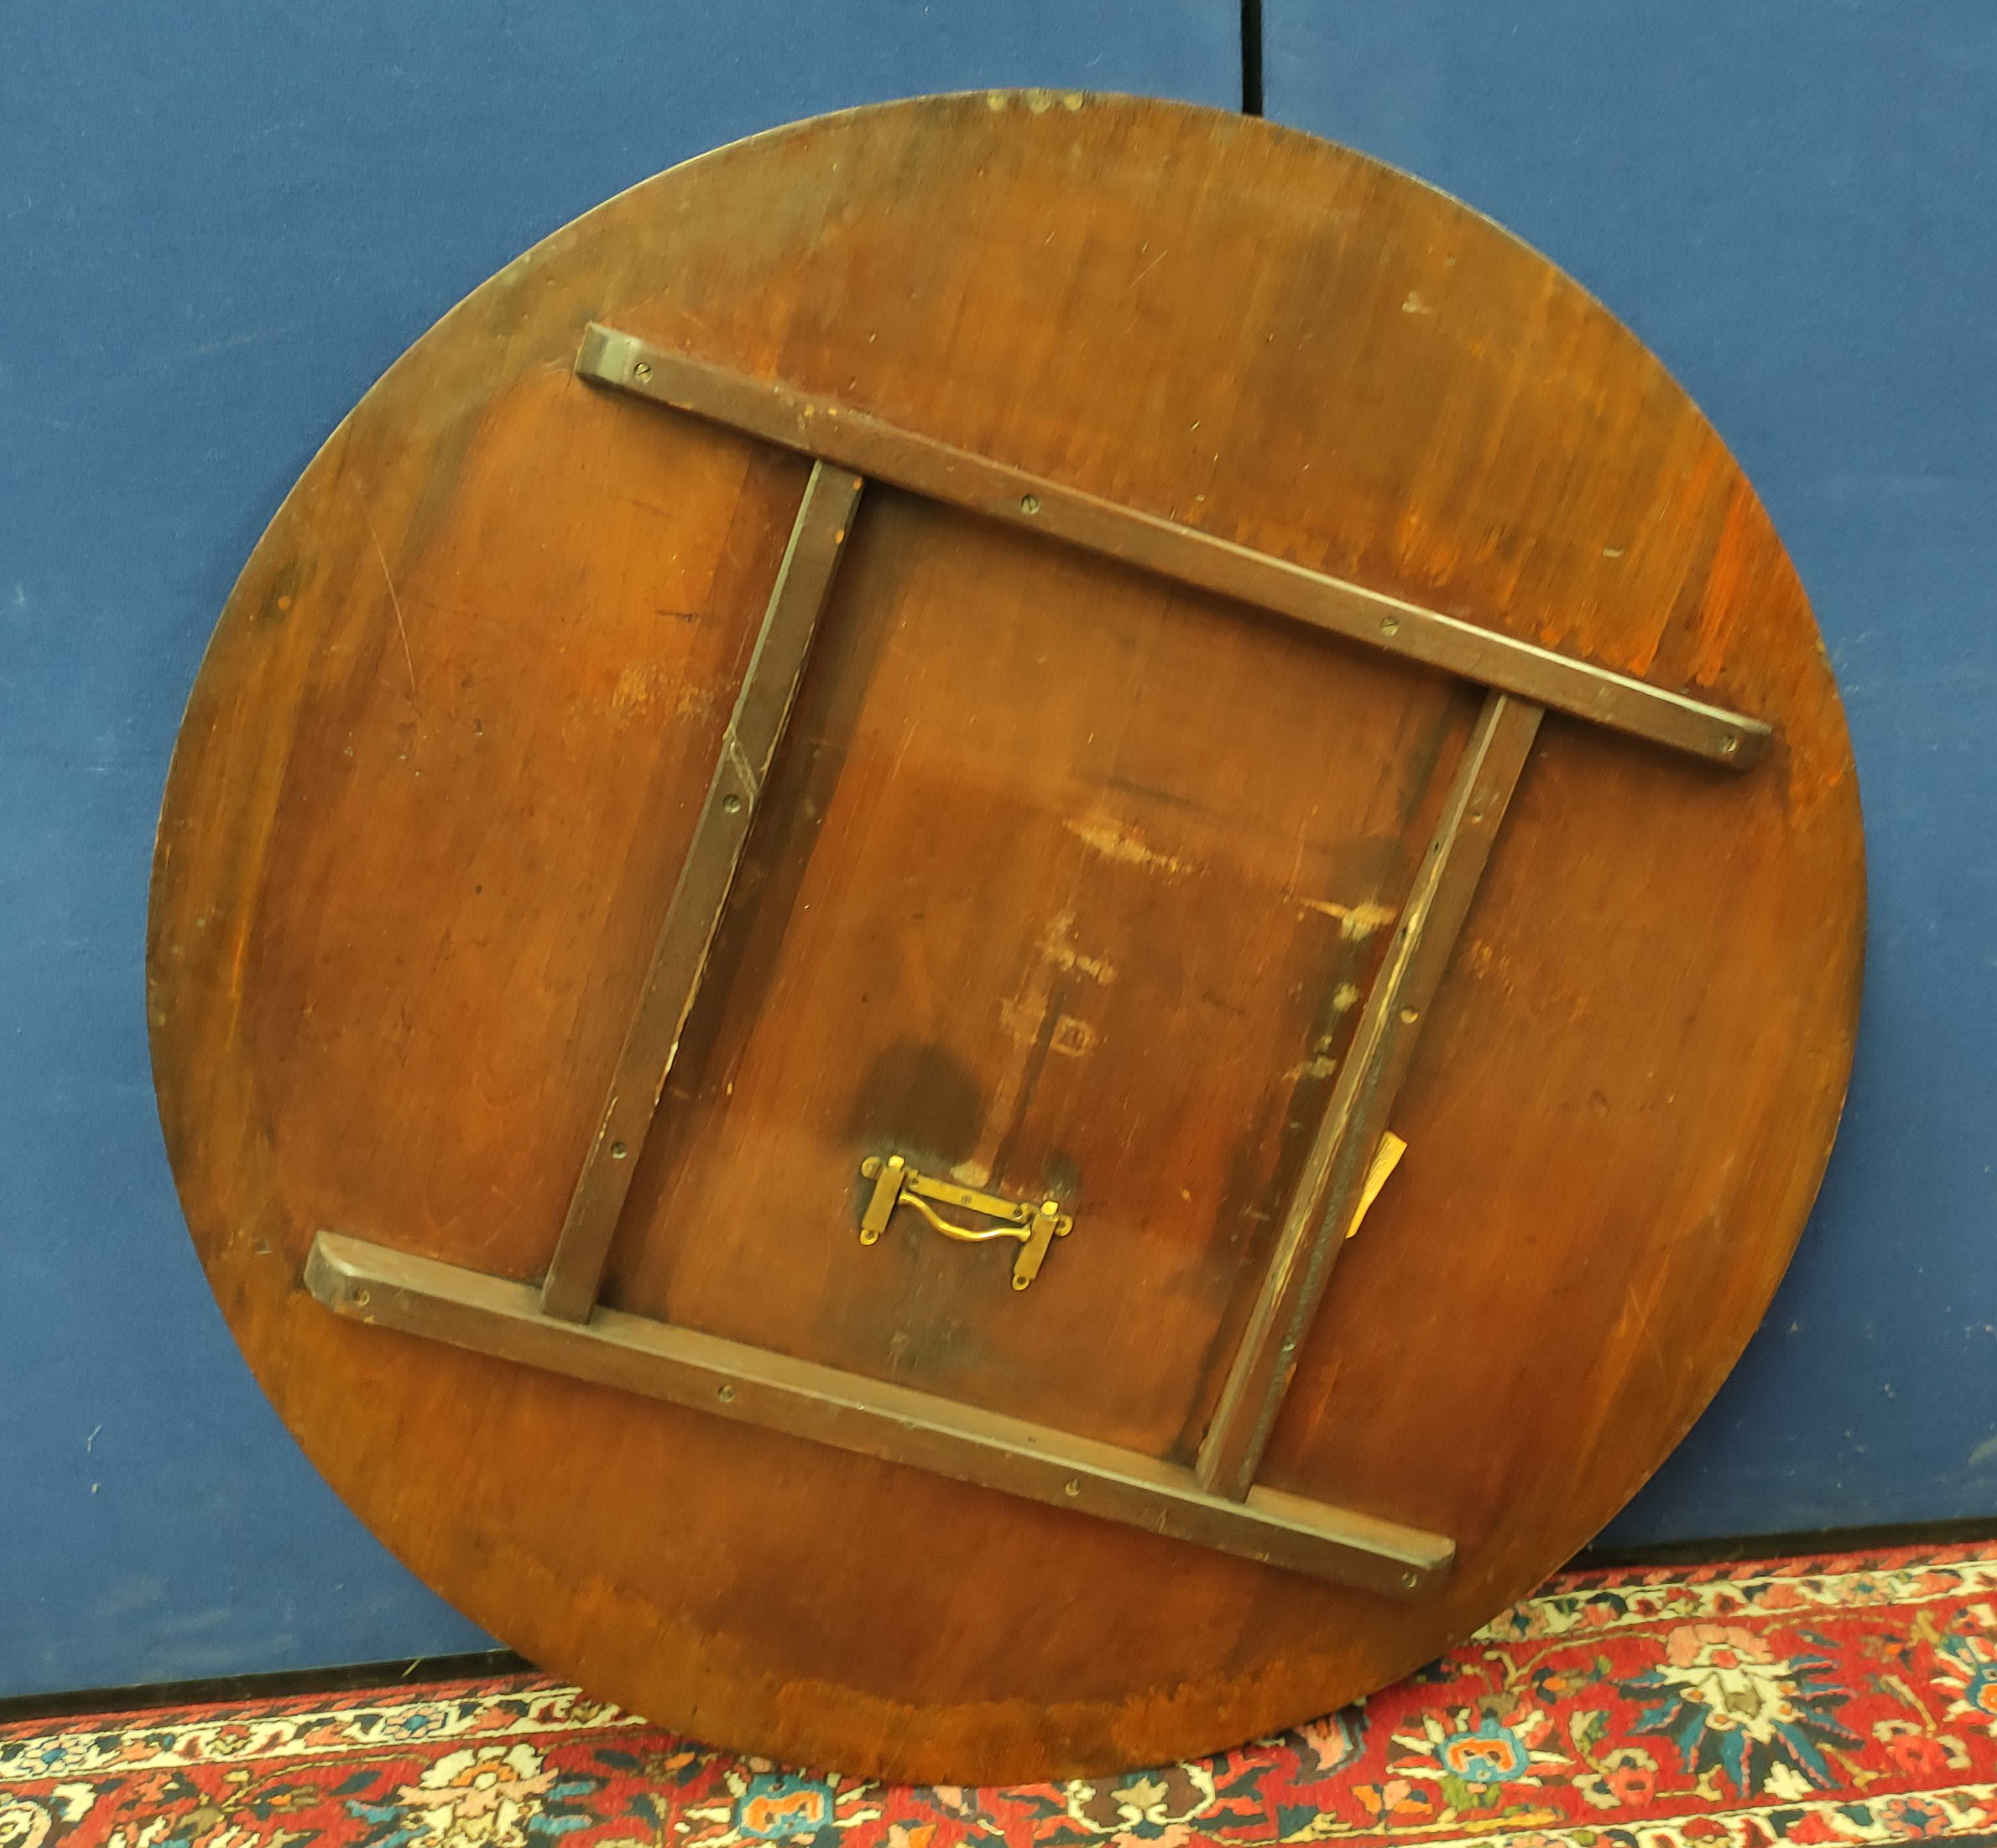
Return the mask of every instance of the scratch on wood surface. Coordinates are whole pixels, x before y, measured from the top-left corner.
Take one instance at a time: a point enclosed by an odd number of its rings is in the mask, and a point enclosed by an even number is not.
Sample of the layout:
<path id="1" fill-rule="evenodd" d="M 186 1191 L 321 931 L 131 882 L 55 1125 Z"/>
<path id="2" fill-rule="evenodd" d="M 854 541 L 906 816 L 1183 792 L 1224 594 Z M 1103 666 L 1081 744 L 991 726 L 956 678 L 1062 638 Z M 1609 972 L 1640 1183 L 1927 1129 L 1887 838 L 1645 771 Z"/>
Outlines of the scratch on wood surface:
<path id="1" fill-rule="evenodd" d="M 1096 1030 L 1091 1024 L 1075 1016 L 1063 1014 L 1057 1018 L 1048 1044 L 1051 1051 L 1063 1057 L 1077 1059 L 1085 1056 L 1094 1047 L 1097 1039 Z"/>
<path id="2" fill-rule="evenodd" d="M 1656 1285 L 1640 1281 L 1631 1284 L 1626 1295 L 1623 1312 L 1618 1320 L 1618 1333 L 1632 1329 L 1643 1347 L 1647 1347 L 1659 1369 L 1668 1375 L 1672 1367 L 1672 1360 L 1652 1328 L 1652 1317 L 1656 1302 Z"/>
<path id="3" fill-rule="evenodd" d="M 619 720 L 629 720 L 647 710 L 657 696 L 656 671 L 649 663 L 633 663 L 624 667 L 611 693 L 610 706 L 612 715 Z"/>
<path id="4" fill-rule="evenodd" d="M 1105 987 L 1114 983 L 1117 976 L 1117 967 L 1105 958 L 1089 956 L 1077 950 L 1070 940 L 1074 922 L 1073 912 L 1064 912 L 1050 922 L 1037 947 L 1043 963 L 1056 966 L 1065 972 L 1079 973 Z"/>
<path id="5" fill-rule="evenodd" d="M 370 513 L 364 512 L 364 519 L 388 588 L 391 604 L 404 653 L 409 682 L 409 698 L 412 707 L 416 705 L 416 680 L 406 627 L 393 578 Z"/>
<path id="6" fill-rule="evenodd" d="M 1138 284 L 1155 270 L 1169 253 L 1169 247 L 1161 250 L 1133 275 L 1126 294 L 1134 292 Z"/>
<path id="7" fill-rule="evenodd" d="M 1103 857 L 1117 864 L 1150 867 L 1169 874 L 1182 874 L 1196 869 L 1167 853 L 1152 849 L 1136 826 L 1123 822 L 1105 809 L 1098 808 L 1083 818 L 1065 821 L 1065 828 Z"/>
<path id="8" fill-rule="evenodd" d="M 1305 908 L 1335 919 L 1340 923 L 1341 936 L 1347 941 L 1361 941 L 1393 921 L 1398 915 L 1397 908 L 1366 900 L 1349 906 L 1324 900 L 1301 899 L 1297 901 Z"/>
<path id="9" fill-rule="evenodd" d="M 1093 1049 L 1099 1034 L 1092 1023 L 1064 1012 L 1057 1014 L 1050 1034 L 1047 1026 L 1057 977 L 1080 974 L 1105 988 L 1114 983 L 1118 971 L 1108 960 L 1081 953 L 1072 943 L 1075 914 L 1064 910 L 1050 920 L 1035 947 L 1035 957 L 1019 991 L 999 1002 L 1000 1025 L 1011 1046 L 1004 1059 L 978 1146 L 971 1157 L 951 1169 L 952 1177 L 964 1184 L 982 1187 L 989 1182 L 1001 1145 L 1020 1111 L 1036 1053 L 1046 1035 L 1049 1050 L 1078 1059 Z"/>

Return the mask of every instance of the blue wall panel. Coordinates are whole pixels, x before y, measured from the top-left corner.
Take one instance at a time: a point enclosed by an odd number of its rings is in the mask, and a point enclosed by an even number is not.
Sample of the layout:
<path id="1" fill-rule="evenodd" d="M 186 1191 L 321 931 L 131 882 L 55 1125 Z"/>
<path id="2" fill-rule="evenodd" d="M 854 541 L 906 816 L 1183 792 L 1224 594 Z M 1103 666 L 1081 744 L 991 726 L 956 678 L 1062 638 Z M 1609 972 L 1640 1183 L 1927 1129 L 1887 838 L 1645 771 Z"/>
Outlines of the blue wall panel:
<path id="1" fill-rule="evenodd" d="M 1595 0 L 1267 0 L 1267 112 L 1409 168 L 1500 219 L 1581 280 L 1657 350 L 1735 448 L 1792 549 L 1828 641 L 1852 722 L 1868 834 L 1871 931 L 1860 1053 L 1842 1136 L 1815 1219 L 1765 1326 L 1706 1420 L 1606 1537 L 1617 1543 L 1997 1515 L 1997 11 L 1980 0 L 1647 0 L 1608 6 Z"/>
<path id="2" fill-rule="evenodd" d="M 146 874 L 164 759 L 206 633 L 254 537 L 325 433 L 393 357 L 448 304 L 536 238 L 625 184 L 723 140 L 820 109 L 925 89 L 1036 81 L 1233 101 L 1240 76 L 1233 0 L 990 0 L 976 7 L 885 0 L 409 8 L 74 0 L 0 16 L 0 1693 L 475 1649 L 485 1639 L 415 1586 L 349 1519 L 291 1446 L 237 1360 L 181 1233 L 152 1110 L 140 989 Z M 1997 1266 L 1992 1264 L 1997 995 L 1997 17 L 1978 0 L 1816 0 L 1806 9 L 1708 0 L 1602 7 L 1577 0 L 1266 0 L 1269 112 L 1403 164 L 1493 213 L 1581 278 L 1659 351 L 1737 449 L 1795 553 L 1830 643 L 1854 722 L 1873 856 L 1872 952 L 1861 1053 L 1845 1132 L 1818 1215 L 1767 1328 L 1711 1415 L 1611 1536 L 1625 1541 L 1997 1512 Z"/>
<path id="3" fill-rule="evenodd" d="M 291 1445 L 236 1357 L 182 1232 L 151 1103 L 140 990 L 146 886 L 153 823 L 171 741 L 208 631 L 257 534 L 322 438 L 385 367 L 453 301 L 544 233 L 629 183 L 726 140 L 816 111 L 914 91 L 1016 83 L 1154 91 L 1232 105 L 1240 81 L 1235 0 L 810 0 L 405 5 L 70 0 L 0 9 L 0 1694 L 478 1649 L 486 1639 L 421 1590 L 349 1518 Z"/>

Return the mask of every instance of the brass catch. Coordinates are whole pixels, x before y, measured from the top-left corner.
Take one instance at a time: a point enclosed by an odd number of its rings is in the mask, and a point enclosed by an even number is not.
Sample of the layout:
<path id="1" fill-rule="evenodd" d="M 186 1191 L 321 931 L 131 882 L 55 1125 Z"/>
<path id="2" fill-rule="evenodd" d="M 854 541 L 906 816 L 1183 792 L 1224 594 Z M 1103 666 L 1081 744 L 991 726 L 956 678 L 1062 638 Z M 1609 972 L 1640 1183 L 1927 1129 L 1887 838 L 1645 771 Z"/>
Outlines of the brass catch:
<path id="1" fill-rule="evenodd" d="M 923 1174 L 909 1167 L 902 1156 L 868 1157 L 860 1164 L 862 1176 L 874 1183 L 861 1221 L 859 1236 L 864 1246 L 877 1243 L 898 1205 L 909 1205 L 944 1237 L 966 1243 L 1012 1239 L 1021 1244 L 1012 1267 L 1012 1286 L 1016 1291 L 1026 1288 L 1038 1274 L 1053 1238 L 1066 1236 L 1073 1228 L 1073 1216 L 1062 1214 L 1058 1201 L 1049 1198 L 1036 1205 L 1014 1202 Z M 986 1226 L 965 1226 L 945 1219 L 933 1208 L 932 1201 L 963 1208 L 997 1222 Z"/>

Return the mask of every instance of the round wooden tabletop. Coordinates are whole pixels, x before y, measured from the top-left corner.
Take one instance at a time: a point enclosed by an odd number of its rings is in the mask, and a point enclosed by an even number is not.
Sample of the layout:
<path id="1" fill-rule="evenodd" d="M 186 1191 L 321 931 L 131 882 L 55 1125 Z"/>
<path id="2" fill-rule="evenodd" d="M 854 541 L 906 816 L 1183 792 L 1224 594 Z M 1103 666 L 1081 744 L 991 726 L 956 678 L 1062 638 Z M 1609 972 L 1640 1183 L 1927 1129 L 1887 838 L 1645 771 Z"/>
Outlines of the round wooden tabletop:
<path id="1" fill-rule="evenodd" d="M 1595 1533 L 1685 1434 L 1754 1329 L 1804 1222 L 1833 1138 L 1850 1064 L 1861 964 L 1863 853 L 1854 765 L 1830 671 L 1795 574 L 1738 465 L 1659 362 L 1582 289 L 1499 227 L 1402 173 L 1270 123 L 1164 102 L 1027 91 L 923 98 L 813 120 L 719 150 L 636 187 L 538 244 L 440 320 L 364 398 L 301 478 L 243 571 L 195 684 L 165 797 L 153 890 L 148 1001 L 161 1114 L 193 1238 L 249 1363 L 312 1461 L 393 1552 L 468 1615 L 548 1669 L 700 1739 L 854 1772 L 950 1782 L 1033 1779 L 1199 1754 L 1314 1715 L 1405 1674 L 1514 1601 Z M 1390 1113 L 1406 1151 L 1330 1277 L 1260 1465 L 1264 1488 L 1449 1537 L 1456 1560 L 1434 1596 L 1400 1599 L 327 1310 L 301 1283 L 322 1231 L 526 1284 L 547 1270 L 709 785 L 811 464 L 795 453 L 577 377 L 592 322 L 1289 564 L 1768 722 L 1768 751 L 1735 769 L 1551 710 L 1538 727 Z M 656 1121 L 632 1159 L 602 1299 L 616 1309 L 1190 1466 L 1481 708 L 1464 680 L 895 486 L 867 486 Z M 1030 1289 L 1011 1290 L 999 1251 L 940 1239 L 905 1213 L 871 1249 L 855 1237 L 862 1158 L 892 1146 L 1009 1195 L 1057 1192 L 1075 1222 Z"/>

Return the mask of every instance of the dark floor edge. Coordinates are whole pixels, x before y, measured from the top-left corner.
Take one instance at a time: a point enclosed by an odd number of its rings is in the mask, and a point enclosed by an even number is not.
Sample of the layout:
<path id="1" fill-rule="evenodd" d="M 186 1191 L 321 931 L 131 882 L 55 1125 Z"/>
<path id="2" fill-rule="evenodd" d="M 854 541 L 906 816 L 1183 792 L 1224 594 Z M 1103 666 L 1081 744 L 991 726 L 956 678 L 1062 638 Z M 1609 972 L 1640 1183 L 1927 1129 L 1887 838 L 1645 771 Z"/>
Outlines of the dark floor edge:
<path id="1" fill-rule="evenodd" d="M 0 1726 L 25 1721 L 102 1714 L 109 1715 L 223 1702 L 254 1701 L 405 1684 L 414 1687 L 463 1680 L 535 1672 L 532 1664 L 511 1651 L 495 1650 L 298 1670 L 255 1673 L 120 1687 L 0 1697 Z"/>
<path id="2" fill-rule="evenodd" d="M 1567 1570 L 1591 1570 L 1696 1565 L 1831 1553 L 1858 1553 L 1899 1546 L 1975 1544 L 1997 1540 L 1997 1515 L 1941 1521 L 1802 1530 L 1752 1536 L 1688 1540 L 1636 1547 L 1589 1546 L 1574 1557 Z"/>
<path id="3" fill-rule="evenodd" d="M 246 1702 L 405 1684 L 415 1687 L 455 1681 L 536 1672 L 532 1664 L 511 1651 L 495 1650 L 308 1669 L 0 1698 L 0 1725 L 100 1714 L 112 1715 L 214 1703 Z M 1589 1547 L 1574 1557 L 1568 1570 L 1595 1570 L 1688 1566 L 1833 1553 L 1860 1553 L 1906 1546 L 1947 1546 L 1997 1542 L 1997 1515 L 1947 1521 L 1804 1531 L 1678 1542 L 1637 1548 Z"/>

